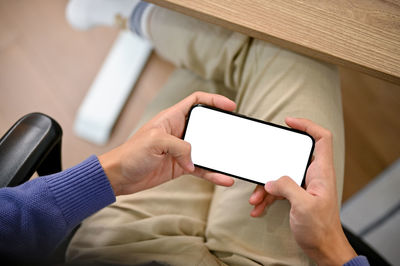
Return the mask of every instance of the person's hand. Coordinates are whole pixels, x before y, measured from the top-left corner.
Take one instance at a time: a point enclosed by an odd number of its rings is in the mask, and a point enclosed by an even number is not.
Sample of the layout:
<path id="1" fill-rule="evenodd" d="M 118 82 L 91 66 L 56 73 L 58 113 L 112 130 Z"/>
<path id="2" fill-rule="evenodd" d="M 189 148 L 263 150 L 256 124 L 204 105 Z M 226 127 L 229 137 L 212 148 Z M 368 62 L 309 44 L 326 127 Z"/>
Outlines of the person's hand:
<path id="1" fill-rule="evenodd" d="M 195 168 L 191 160 L 191 147 L 189 143 L 181 139 L 184 129 L 187 116 L 191 107 L 196 104 L 204 104 L 229 111 L 233 111 L 237 105 L 234 102 L 223 96 L 201 92 L 196 92 L 170 108 L 165 110 L 160 113 L 136 132 L 126 143 L 103 155 L 99 156 L 99 160 L 113 188 L 115 195 L 120 195 L 129 194 L 153 187 L 188 173 L 204 178 L 218 185 L 231 186 L 234 182 L 232 178 L 221 174 L 212 172 L 199 168 Z"/>
<path id="2" fill-rule="evenodd" d="M 306 178 L 306 189 L 301 188 L 290 178 L 286 176 L 267 183 L 264 190 L 257 187 L 250 199 L 250 203 L 255 203 L 255 207 L 252 212 L 252 216 L 260 216 L 264 209 L 275 200 L 285 198 L 291 203 L 290 216 L 290 226 L 296 241 L 309 257 L 319 264 L 324 265 L 342 265 L 357 255 L 347 240 L 343 232 L 340 222 L 335 173 L 333 165 L 333 157 L 332 136 L 329 131 L 308 120 L 304 119 L 286 118 L 286 124 L 293 128 L 304 131 L 313 136 L 316 142 L 314 153 L 314 157 L 307 171 Z"/>

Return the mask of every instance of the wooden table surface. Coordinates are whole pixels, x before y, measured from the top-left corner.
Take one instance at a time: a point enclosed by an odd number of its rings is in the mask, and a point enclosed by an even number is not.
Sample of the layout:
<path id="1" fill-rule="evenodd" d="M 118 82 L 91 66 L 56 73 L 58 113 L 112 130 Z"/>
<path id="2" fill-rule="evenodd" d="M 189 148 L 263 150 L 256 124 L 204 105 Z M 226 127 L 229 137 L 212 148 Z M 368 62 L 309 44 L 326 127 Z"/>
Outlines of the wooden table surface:
<path id="1" fill-rule="evenodd" d="M 230 29 L 260 39 L 265 40 L 290 50 L 369 74 L 376 77 L 400 84 L 400 0 L 388 0 L 384 1 L 374 0 L 351 1 L 343 0 L 311 0 L 303 1 L 299 0 L 285 1 L 257 0 L 250 1 L 240 0 L 203 0 L 199 1 L 187 0 L 147 0 L 156 4 Z"/>

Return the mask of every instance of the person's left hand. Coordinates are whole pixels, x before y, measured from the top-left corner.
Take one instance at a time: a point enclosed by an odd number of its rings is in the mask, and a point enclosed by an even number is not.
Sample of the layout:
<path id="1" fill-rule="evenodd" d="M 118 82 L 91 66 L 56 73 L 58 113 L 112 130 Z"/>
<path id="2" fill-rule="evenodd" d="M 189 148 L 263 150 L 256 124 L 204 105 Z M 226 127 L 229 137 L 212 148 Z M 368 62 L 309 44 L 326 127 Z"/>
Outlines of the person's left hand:
<path id="1" fill-rule="evenodd" d="M 199 168 L 195 168 L 191 160 L 191 147 L 189 143 L 181 139 L 184 129 L 187 116 L 191 107 L 196 104 L 204 104 L 229 111 L 233 111 L 236 107 L 235 103 L 224 96 L 200 92 L 196 92 L 175 105 L 165 110 L 160 113 L 136 132 L 126 143 L 103 155 L 99 156 L 99 160 L 104 169 L 114 191 L 115 195 L 121 195 L 133 193 L 153 187 L 188 173 L 201 177 L 210 181 L 217 185 L 230 186 L 234 183 L 233 178 L 218 173 L 212 172 Z"/>

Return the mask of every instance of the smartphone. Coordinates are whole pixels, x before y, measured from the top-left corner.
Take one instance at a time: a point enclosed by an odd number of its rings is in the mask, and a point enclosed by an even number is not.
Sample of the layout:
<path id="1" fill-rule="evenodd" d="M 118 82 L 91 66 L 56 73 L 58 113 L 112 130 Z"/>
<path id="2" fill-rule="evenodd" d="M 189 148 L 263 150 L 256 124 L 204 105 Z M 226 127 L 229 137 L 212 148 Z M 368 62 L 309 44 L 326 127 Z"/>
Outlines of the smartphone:
<path id="1" fill-rule="evenodd" d="M 244 180 L 263 185 L 267 182 L 278 179 L 285 175 L 290 177 L 299 185 L 303 184 L 307 169 L 311 161 L 315 143 L 314 139 L 308 133 L 278 125 L 200 104 L 199 104 L 193 106 L 189 113 L 184 133 L 182 138 L 191 144 L 191 154 L 194 165 L 198 167 L 232 176 Z"/>

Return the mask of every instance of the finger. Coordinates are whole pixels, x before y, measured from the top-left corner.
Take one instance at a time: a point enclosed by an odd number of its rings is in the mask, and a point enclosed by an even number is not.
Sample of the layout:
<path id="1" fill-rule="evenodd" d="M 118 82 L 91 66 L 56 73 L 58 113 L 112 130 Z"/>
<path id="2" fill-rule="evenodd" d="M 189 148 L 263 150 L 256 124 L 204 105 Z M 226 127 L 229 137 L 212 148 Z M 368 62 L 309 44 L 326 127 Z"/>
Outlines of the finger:
<path id="1" fill-rule="evenodd" d="M 236 103 L 232 101 L 226 97 L 221 95 L 202 92 L 195 92 L 177 104 L 178 110 L 181 110 L 185 115 L 186 116 L 188 114 L 191 107 L 196 104 L 204 104 L 225 110 L 229 111 L 233 111 L 236 107 Z"/>
<path id="2" fill-rule="evenodd" d="M 283 197 L 289 200 L 292 204 L 296 202 L 300 202 L 308 196 L 306 191 L 296 184 L 291 178 L 287 176 L 283 176 L 277 180 L 268 182 L 265 186 L 266 191 L 270 194 L 275 196 L 282 197 Z"/>
<path id="3" fill-rule="evenodd" d="M 193 173 L 192 174 L 205 179 L 217 185 L 226 186 L 228 187 L 233 185 L 234 184 L 234 180 L 232 177 L 222 174 L 210 171 L 202 168 L 196 167 Z"/>
<path id="4" fill-rule="evenodd" d="M 260 204 L 256 205 L 253 209 L 250 214 L 253 217 L 258 217 L 262 215 L 267 207 L 273 203 L 276 199 L 276 197 L 270 194 L 267 194 L 267 195 Z"/>
<path id="5" fill-rule="evenodd" d="M 267 195 L 267 193 L 262 185 L 257 185 L 254 190 L 252 194 L 249 199 L 249 203 L 253 205 L 256 205 L 261 203 Z"/>
<path id="6" fill-rule="evenodd" d="M 154 137 L 155 144 L 159 150 L 160 154 L 168 154 L 172 156 L 176 161 L 185 171 L 189 172 L 193 172 L 195 169 L 194 165 L 191 159 L 191 147 L 190 143 L 171 135 L 167 134 L 162 134 L 158 137 Z"/>
<path id="7" fill-rule="evenodd" d="M 313 137 L 316 141 L 322 138 L 330 136 L 330 132 L 326 129 L 322 127 L 307 119 L 301 118 L 286 117 L 285 121 L 287 125 L 291 127 L 292 128 L 307 132 L 309 134 Z"/>
<path id="8" fill-rule="evenodd" d="M 316 140 L 315 150 L 314 151 L 317 156 L 317 159 L 329 163 L 332 159 L 333 154 L 332 143 L 332 135 L 330 131 L 322 127 L 307 119 L 287 117 L 284 121 L 292 128 L 307 132 L 309 134 Z"/>

